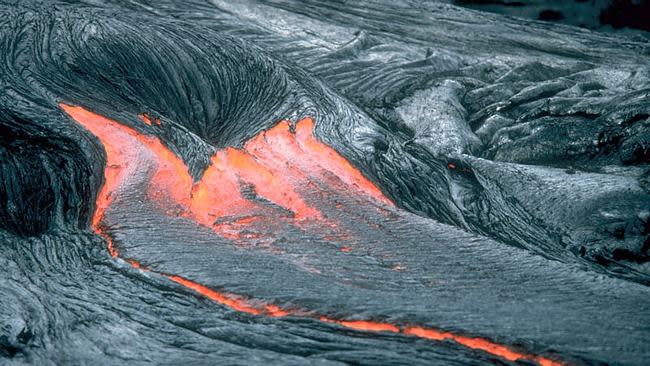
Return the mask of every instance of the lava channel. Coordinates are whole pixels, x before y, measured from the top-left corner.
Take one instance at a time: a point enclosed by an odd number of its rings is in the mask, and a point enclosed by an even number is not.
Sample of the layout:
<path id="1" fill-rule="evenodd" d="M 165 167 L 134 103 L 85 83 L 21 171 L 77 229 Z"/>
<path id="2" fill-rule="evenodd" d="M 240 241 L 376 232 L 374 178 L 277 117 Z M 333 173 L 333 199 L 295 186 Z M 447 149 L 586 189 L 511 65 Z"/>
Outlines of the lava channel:
<path id="1" fill-rule="evenodd" d="M 91 225 L 94 232 L 106 239 L 110 255 L 115 259 L 121 256 L 103 222 L 105 213 L 130 177 L 141 170 L 137 163 L 141 154 L 149 154 L 156 163 L 147 189 L 149 198 L 159 203 L 165 213 L 189 218 L 227 238 L 234 239 L 242 238 L 236 227 L 244 226 L 265 215 L 271 209 L 258 201 L 249 199 L 242 194 L 242 183 L 254 187 L 257 195 L 292 214 L 296 224 L 306 221 L 328 222 L 319 210 L 308 203 L 300 194 L 298 184 L 310 175 L 319 175 L 324 171 L 331 173 L 346 185 L 347 189 L 365 197 L 380 207 L 393 208 L 394 204 L 366 177 L 334 149 L 319 141 L 313 135 L 314 121 L 310 118 L 303 119 L 292 128 L 286 120 L 250 139 L 242 149 L 228 148 L 216 152 L 211 159 L 211 164 L 197 183 L 193 180 L 184 162 L 153 136 L 147 135 L 78 106 L 61 103 L 60 107 L 74 120 L 98 138 L 105 149 L 107 162 L 104 174 L 104 182 L 98 195 Z M 564 363 L 542 356 L 525 353 L 506 345 L 499 344 L 481 337 L 470 337 L 429 327 L 362 320 L 347 320 L 315 315 L 307 310 L 287 309 L 268 303 L 229 293 L 219 292 L 201 284 L 174 274 L 155 272 L 180 285 L 234 310 L 252 315 L 276 317 L 308 317 L 354 330 L 368 332 L 387 332 L 436 341 L 450 341 L 469 349 L 482 351 L 505 360 L 534 362 L 542 366 L 558 366 Z M 148 126 L 159 125 L 160 121 L 142 113 L 139 118 Z M 133 259 L 122 258 L 136 269 L 153 272 Z"/>

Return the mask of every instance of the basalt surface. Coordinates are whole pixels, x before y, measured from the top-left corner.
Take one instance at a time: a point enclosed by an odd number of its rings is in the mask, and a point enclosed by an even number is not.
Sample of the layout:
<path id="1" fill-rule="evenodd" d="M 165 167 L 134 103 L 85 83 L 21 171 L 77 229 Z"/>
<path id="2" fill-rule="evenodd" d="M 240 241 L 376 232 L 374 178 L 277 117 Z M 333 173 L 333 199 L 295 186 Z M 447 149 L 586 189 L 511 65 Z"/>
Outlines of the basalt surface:
<path id="1" fill-rule="evenodd" d="M 650 45 L 637 39 L 477 12 L 445 4 L 384 1 L 335 2 L 262 1 L 1 2 L 0 11 L 0 265 L 0 363 L 17 364 L 464 364 L 645 364 L 650 356 L 650 166 Z"/>

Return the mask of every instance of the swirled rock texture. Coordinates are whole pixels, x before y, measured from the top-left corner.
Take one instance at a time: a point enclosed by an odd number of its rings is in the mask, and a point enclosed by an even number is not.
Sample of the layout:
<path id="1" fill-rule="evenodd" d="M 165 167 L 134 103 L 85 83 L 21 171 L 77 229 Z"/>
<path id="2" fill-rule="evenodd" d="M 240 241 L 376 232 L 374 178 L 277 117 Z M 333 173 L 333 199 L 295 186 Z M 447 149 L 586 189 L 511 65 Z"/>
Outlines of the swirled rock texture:
<path id="1" fill-rule="evenodd" d="M 471 11 L 446 4 L 411 1 L 131 1 L 1 1 L 0 11 L 0 364 L 445 364 L 646 364 L 650 356 L 650 96 L 650 45 L 642 39 Z"/>

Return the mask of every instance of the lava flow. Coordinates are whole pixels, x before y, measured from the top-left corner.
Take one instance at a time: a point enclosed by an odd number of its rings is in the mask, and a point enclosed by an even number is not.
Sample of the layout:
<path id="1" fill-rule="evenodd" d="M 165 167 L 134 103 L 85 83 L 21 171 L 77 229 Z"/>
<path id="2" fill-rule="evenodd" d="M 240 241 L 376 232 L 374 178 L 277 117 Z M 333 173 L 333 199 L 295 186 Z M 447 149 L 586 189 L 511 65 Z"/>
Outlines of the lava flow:
<path id="1" fill-rule="evenodd" d="M 73 119 L 97 137 L 105 147 L 107 163 L 104 174 L 104 183 L 97 198 L 95 211 L 92 221 L 92 229 L 107 240 L 109 253 L 116 258 L 120 253 L 103 224 L 104 215 L 109 206 L 119 198 L 120 191 L 128 180 L 146 170 L 138 164 L 146 157 L 153 162 L 147 187 L 148 198 L 154 200 L 165 213 L 189 218 L 227 238 L 241 239 L 237 227 L 244 227 L 257 220 L 263 220 L 270 213 L 289 212 L 296 225 L 306 221 L 326 222 L 332 225 L 336 224 L 327 220 L 317 207 L 313 207 L 301 194 L 303 184 L 310 184 L 313 177 L 335 176 L 349 190 L 378 206 L 393 207 L 392 203 L 377 187 L 336 151 L 313 137 L 314 121 L 309 118 L 299 121 L 293 129 L 286 120 L 248 141 L 242 149 L 228 148 L 218 151 L 211 159 L 211 164 L 197 183 L 192 179 L 185 164 L 155 137 L 142 134 L 131 128 L 82 108 L 61 103 L 60 107 Z M 510 347 L 481 338 L 464 336 L 428 327 L 395 324 L 365 320 L 347 320 L 315 315 L 307 311 L 298 309 L 283 309 L 275 305 L 248 299 L 242 296 L 219 292 L 206 286 L 174 274 L 158 273 L 170 280 L 225 306 L 244 313 L 276 317 L 292 316 L 313 318 L 354 330 L 372 332 L 388 332 L 437 341 L 451 341 L 470 349 L 479 350 L 509 361 L 529 361 L 544 366 L 562 365 L 562 363 L 540 356 L 520 352 Z M 260 200 L 253 200 L 241 193 L 244 186 L 251 186 Z M 142 113 L 141 118 L 148 126 L 159 125 L 160 121 Z M 134 260 L 125 258 L 133 267 L 146 271 L 151 271 Z M 346 246 L 342 251 L 352 250 Z"/>

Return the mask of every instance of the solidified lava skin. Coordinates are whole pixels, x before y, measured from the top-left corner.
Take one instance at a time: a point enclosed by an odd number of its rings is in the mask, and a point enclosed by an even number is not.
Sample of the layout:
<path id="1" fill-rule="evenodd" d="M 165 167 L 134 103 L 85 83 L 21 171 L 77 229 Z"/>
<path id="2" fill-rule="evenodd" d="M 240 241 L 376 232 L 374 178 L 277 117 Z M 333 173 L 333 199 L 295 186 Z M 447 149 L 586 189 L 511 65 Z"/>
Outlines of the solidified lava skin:
<path id="1" fill-rule="evenodd" d="M 236 230 L 228 229 L 229 224 L 249 225 L 280 208 L 291 213 L 293 222 L 298 226 L 303 222 L 317 222 L 336 227 L 336 223 L 327 218 L 301 195 L 301 190 L 295 183 L 325 171 L 332 173 L 352 191 L 365 197 L 379 207 L 392 208 L 393 204 L 376 186 L 335 150 L 315 138 L 313 134 L 314 122 L 310 117 L 300 120 L 293 129 L 286 120 L 252 138 L 242 149 L 228 148 L 217 151 L 211 159 L 211 164 L 198 182 L 194 181 L 182 160 L 173 153 L 155 137 L 147 135 L 83 108 L 61 103 L 60 107 L 72 118 L 100 140 L 106 152 L 107 163 L 104 173 L 104 183 L 98 195 L 91 226 L 94 232 L 106 239 L 110 255 L 115 258 L 121 257 L 119 251 L 102 222 L 105 213 L 112 203 L 119 198 L 120 189 L 132 176 L 141 172 L 144 159 L 153 166 L 147 189 L 148 197 L 160 205 L 161 209 L 168 214 L 183 216 L 211 229 L 226 238 L 239 239 L 242 235 Z M 437 341 L 450 341 L 467 348 L 482 351 L 509 361 L 529 361 L 544 366 L 564 364 L 545 357 L 525 353 L 508 346 L 477 337 L 470 337 L 429 327 L 367 320 L 347 320 L 315 315 L 306 309 L 284 309 L 276 305 L 228 293 L 223 293 L 178 275 L 166 273 L 157 273 L 172 281 L 212 300 L 237 311 L 254 315 L 276 317 L 308 317 L 358 331 L 394 333 Z M 276 206 L 271 207 L 241 194 L 243 184 L 252 186 L 258 196 Z M 143 114 L 139 117 L 148 126 L 159 125 L 159 120 Z M 134 267 L 144 271 L 151 271 L 135 260 L 123 258 Z M 347 252 L 352 249 L 344 246 L 340 251 Z M 181 207 L 180 212 L 169 207 Z"/>

